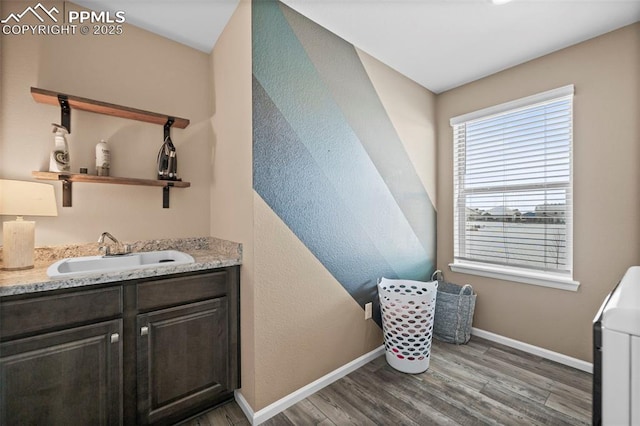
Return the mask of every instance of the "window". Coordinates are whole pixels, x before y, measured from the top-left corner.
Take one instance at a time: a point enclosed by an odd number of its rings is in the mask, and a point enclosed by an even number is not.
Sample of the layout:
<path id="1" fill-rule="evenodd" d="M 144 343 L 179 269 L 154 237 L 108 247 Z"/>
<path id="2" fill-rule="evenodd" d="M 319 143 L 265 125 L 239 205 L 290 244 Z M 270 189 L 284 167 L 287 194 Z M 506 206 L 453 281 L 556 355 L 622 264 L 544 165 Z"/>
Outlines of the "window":
<path id="1" fill-rule="evenodd" d="M 572 135 L 573 89 L 571 85 L 460 116 L 451 119 L 454 136 L 454 263 L 449 266 L 455 271 L 572 290 L 576 290 L 579 284 L 572 279 Z"/>

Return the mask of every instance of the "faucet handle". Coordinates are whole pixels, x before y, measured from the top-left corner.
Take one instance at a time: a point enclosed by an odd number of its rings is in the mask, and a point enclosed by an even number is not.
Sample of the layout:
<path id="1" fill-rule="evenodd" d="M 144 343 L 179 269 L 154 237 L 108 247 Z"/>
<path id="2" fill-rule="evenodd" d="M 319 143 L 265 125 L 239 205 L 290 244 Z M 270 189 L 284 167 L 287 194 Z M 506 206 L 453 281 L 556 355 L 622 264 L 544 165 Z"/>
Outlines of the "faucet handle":
<path id="1" fill-rule="evenodd" d="M 122 244 L 122 254 L 130 254 L 131 252 L 131 245 L 129 244 Z"/>
<path id="2" fill-rule="evenodd" d="M 111 253 L 110 246 L 106 245 L 102 246 L 100 246 L 99 248 L 100 254 L 101 252 L 103 256 L 109 256 Z"/>

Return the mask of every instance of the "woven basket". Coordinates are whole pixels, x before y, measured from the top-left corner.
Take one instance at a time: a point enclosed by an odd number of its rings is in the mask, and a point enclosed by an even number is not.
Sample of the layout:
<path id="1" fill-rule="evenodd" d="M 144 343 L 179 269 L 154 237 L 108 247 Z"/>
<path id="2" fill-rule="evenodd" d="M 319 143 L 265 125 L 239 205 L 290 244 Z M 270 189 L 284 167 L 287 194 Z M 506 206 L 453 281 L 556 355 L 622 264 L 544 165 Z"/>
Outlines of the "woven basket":
<path id="1" fill-rule="evenodd" d="M 438 279 L 437 296 L 436 301 L 434 323 L 434 337 L 439 340 L 449 343 L 460 344 L 465 344 L 470 340 L 474 310 L 475 308 L 476 296 L 471 285 L 469 284 L 462 286 L 444 281 L 441 271 L 436 271 L 431 278 L 438 277 L 438 272 L 443 279 Z"/>

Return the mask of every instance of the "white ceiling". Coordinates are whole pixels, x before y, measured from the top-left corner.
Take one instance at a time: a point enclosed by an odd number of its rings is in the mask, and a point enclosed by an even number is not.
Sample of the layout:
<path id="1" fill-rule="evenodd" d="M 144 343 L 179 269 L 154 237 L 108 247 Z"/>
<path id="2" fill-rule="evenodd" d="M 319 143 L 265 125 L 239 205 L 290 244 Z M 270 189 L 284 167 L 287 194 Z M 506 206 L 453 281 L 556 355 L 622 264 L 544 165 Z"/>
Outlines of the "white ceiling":
<path id="1" fill-rule="evenodd" d="M 640 0 L 515 0 L 499 7 L 487 0 L 283 0 L 284 3 L 432 91 L 439 93 L 640 20 Z M 237 5 L 239 0 L 75 0 L 78 4 L 106 10 L 125 10 L 127 22 L 203 51 L 209 53 Z"/>
<path id="2" fill-rule="evenodd" d="M 72 0 L 77 4 L 95 10 L 116 11 L 121 10 L 125 12 L 126 23 L 131 24 L 204 52 L 210 53 L 217 40 L 236 8 L 240 0 Z"/>

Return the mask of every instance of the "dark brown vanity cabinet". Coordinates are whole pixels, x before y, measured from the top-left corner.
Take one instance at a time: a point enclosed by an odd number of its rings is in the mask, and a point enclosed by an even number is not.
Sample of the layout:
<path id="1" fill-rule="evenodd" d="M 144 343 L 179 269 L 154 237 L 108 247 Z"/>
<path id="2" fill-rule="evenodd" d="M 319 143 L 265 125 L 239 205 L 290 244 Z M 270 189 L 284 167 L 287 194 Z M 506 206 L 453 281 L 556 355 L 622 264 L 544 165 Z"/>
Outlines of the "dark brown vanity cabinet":
<path id="1" fill-rule="evenodd" d="M 239 387 L 239 266 L 145 280 L 123 282 L 97 289 L 76 289 L 0 298 L 0 425 L 46 424 L 51 425 L 100 425 L 173 424 L 233 397 L 233 390 Z"/>
<path id="2" fill-rule="evenodd" d="M 122 320 L 118 318 L 122 312 L 122 291 L 119 286 L 81 292 L 67 292 L 41 295 L 34 297 L 0 299 L 0 425 L 117 425 L 122 423 L 122 363 L 123 357 Z"/>
<path id="3" fill-rule="evenodd" d="M 173 280 L 153 281 L 139 285 L 137 294 L 139 310 L 136 320 L 138 424 L 172 423 L 190 414 L 194 414 L 212 406 L 212 402 L 220 402 L 233 397 L 233 390 L 239 387 L 238 370 L 238 319 L 239 311 L 237 285 L 237 269 L 177 278 Z"/>

